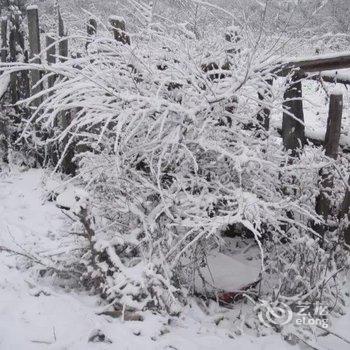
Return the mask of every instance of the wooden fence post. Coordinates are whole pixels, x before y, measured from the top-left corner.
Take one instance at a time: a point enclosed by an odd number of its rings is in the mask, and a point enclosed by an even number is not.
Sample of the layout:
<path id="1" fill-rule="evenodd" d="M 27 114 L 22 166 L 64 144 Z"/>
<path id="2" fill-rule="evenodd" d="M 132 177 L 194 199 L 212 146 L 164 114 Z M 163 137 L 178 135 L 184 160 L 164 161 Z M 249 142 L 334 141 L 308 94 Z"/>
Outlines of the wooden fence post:
<path id="1" fill-rule="evenodd" d="M 41 52 L 40 35 L 38 10 L 37 6 L 27 6 L 28 28 L 28 32 L 30 52 L 30 57 L 33 63 L 40 64 L 41 62 L 39 55 Z M 41 78 L 41 73 L 38 69 L 33 69 L 30 74 L 31 80 L 31 94 L 32 96 L 39 92 L 43 90 L 42 84 L 37 85 Z M 41 99 L 37 99 L 32 103 L 37 106 L 41 103 Z"/>
<path id="2" fill-rule="evenodd" d="M 60 41 L 59 40 L 58 46 L 59 58 L 61 62 L 65 62 L 68 58 L 69 52 L 68 43 L 67 32 L 65 28 L 63 19 L 59 7 L 58 10 L 58 33 Z M 61 164 L 63 172 L 72 175 L 75 173 L 76 166 L 73 162 L 74 153 L 74 149 L 75 145 L 71 144 L 68 148 L 65 154 Z M 72 119 L 72 111 L 67 111 L 59 114 L 58 121 L 62 131 L 69 127 Z M 62 144 L 60 146 L 60 150 L 63 152 L 67 145 L 69 141 L 69 136 L 67 136 L 62 140 Z"/>
<path id="3" fill-rule="evenodd" d="M 283 144 L 286 150 L 291 150 L 293 157 L 297 156 L 299 148 L 303 148 L 306 143 L 304 119 L 302 96 L 302 83 L 297 74 L 293 74 L 284 95 L 283 110 L 282 135 L 283 140 Z"/>
<path id="4" fill-rule="evenodd" d="M 1 47 L 1 62 L 6 62 L 7 58 L 8 51 L 8 47 L 7 32 L 8 22 L 7 17 L 3 17 L 1 20 L 1 38 L 2 42 Z"/>
<path id="5" fill-rule="evenodd" d="M 270 87 L 274 84 L 272 79 L 266 79 L 264 82 L 264 86 L 262 86 L 260 90 L 259 88 L 258 94 L 259 100 L 263 102 L 260 104 L 259 105 L 262 109 L 258 115 L 257 117 L 258 121 L 262 128 L 268 131 L 270 126 L 270 118 L 271 110 L 263 103 L 265 101 L 270 102 L 272 95 Z"/>
<path id="6" fill-rule="evenodd" d="M 45 38 L 46 38 L 46 58 L 47 62 L 49 65 L 57 63 L 56 62 L 56 52 L 55 41 L 54 37 L 50 34 L 47 34 Z M 48 88 L 52 88 L 54 85 L 54 84 L 56 77 L 50 73 L 50 75 L 48 78 Z"/>
<path id="7" fill-rule="evenodd" d="M 342 227 L 341 228 L 341 233 L 343 236 L 346 244 L 350 245 L 350 175 L 348 179 L 348 184 L 345 196 L 341 206 L 340 211 L 338 216 L 339 220 L 344 221 L 344 223 Z"/>
<path id="8" fill-rule="evenodd" d="M 95 19 L 91 18 L 88 23 L 87 27 L 87 31 L 88 39 L 86 43 L 86 49 L 87 49 L 91 41 L 91 39 L 97 32 L 97 21 Z"/>
<path id="9" fill-rule="evenodd" d="M 59 7 L 58 10 L 58 32 L 59 38 L 60 40 L 58 45 L 59 47 L 59 51 L 60 61 L 64 63 L 67 59 L 68 55 L 68 45 L 67 32 L 65 29 L 64 23 Z M 62 39 L 65 38 L 67 39 Z"/>
<path id="10" fill-rule="evenodd" d="M 25 98 L 25 99 L 30 97 L 31 90 L 30 87 L 30 82 L 29 73 L 27 70 L 23 70 L 21 73 L 22 94 L 23 98 Z M 28 50 L 24 50 L 24 62 L 27 63 L 29 62 L 29 55 Z"/>
<path id="11" fill-rule="evenodd" d="M 53 34 L 46 34 L 45 38 L 46 54 L 46 60 L 48 65 L 51 65 L 56 63 L 56 47 L 55 43 L 56 41 Z M 48 151 L 49 157 L 52 162 L 52 164 L 57 164 L 58 160 L 58 143 L 55 142 L 55 143 L 48 145 Z M 57 78 L 56 74 L 52 74 L 52 72 L 50 72 L 47 81 L 47 85 L 49 89 L 53 87 L 56 79 Z M 55 119 L 54 127 L 57 127 L 58 123 L 57 124 L 57 119 Z M 52 92 L 50 92 L 49 95 L 52 95 Z"/>
<path id="12" fill-rule="evenodd" d="M 23 58 L 23 62 L 28 63 L 29 61 L 29 57 L 28 50 L 25 49 L 25 35 L 22 29 L 22 23 L 23 19 L 20 12 L 15 15 L 15 21 L 16 37 L 16 50 L 19 50 Z M 30 84 L 29 73 L 26 69 L 17 74 L 17 83 L 18 95 L 19 99 L 27 99 L 30 95 Z"/>
<path id="13" fill-rule="evenodd" d="M 2 161 L 6 163 L 8 163 L 8 141 L 7 126 L 6 119 L 4 118 L 0 118 L 0 145 L 4 152 L 3 151 Z M 8 47 L 7 34 L 7 17 L 3 17 L 2 19 L 1 17 L 1 42 L 2 40 L 1 47 L 1 62 L 6 62 L 7 60 Z"/>
<path id="14" fill-rule="evenodd" d="M 9 37 L 9 46 L 10 58 L 10 62 L 16 62 L 18 51 L 17 53 L 18 45 L 17 47 L 18 39 L 18 34 L 17 29 L 19 25 L 19 24 L 15 22 L 18 20 L 18 16 L 11 16 L 11 27 Z M 18 80 L 18 76 L 16 72 L 14 72 L 10 74 L 10 87 L 11 103 L 14 105 L 18 102 L 19 98 Z M 17 107 L 14 108 L 17 109 Z"/>
<path id="15" fill-rule="evenodd" d="M 330 157 L 337 160 L 339 147 L 341 128 L 343 108 L 343 95 L 340 91 L 340 93 L 333 93 L 330 95 L 330 99 L 329 114 L 327 122 L 327 128 L 325 138 L 325 154 Z"/>
<path id="16" fill-rule="evenodd" d="M 16 13 L 15 16 L 15 24 L 17 36 L 17 42 L 19 46 L 24 53 L 25 50 L 25 38 L 23 30 L 21 30 L 23 18 L 22 19 L 21 13 Z"/>
<path id="17" fill-rule="evenodd" d="M 339 147 L 341 127 L 343 107 L 343 97 L 342 93 L 333 93 L 330 97 L 329 113 L 327 123 L 327 127 L 324 146 L 325 148 L 325 153 L 329 158 L 337 159 Z M 334 185 L 333 177 L 331 171 L 324 169 L 320 169 L 320 186 L 321 190 L 316 199 L 316 212 L 323 217 L 326 222 L 332 214 L 334 208 L 333 207 L 330 199 Z M 323 237 L 327 228 L 325 225 L 317 225 L 315 228 L 318 233 Z"/>
<path id="18" fill-rule="evenodd" d="M 126 27 L 125 20 L 122 18 L 116 16 L 112 16 L 108 19 L 112 27 L 115 40 L 122 43 L 122 44 L 126 44 L 130 45 L 130 37 L 125 33 Z"/>

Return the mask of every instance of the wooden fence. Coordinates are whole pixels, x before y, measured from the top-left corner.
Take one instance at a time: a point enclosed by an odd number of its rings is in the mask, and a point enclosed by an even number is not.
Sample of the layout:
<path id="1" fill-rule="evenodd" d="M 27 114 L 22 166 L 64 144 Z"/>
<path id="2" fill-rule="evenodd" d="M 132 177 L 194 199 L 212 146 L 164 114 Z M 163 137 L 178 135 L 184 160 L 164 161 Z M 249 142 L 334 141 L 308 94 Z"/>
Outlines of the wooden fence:
<path id="1" fill-rule="evenodd" d="M 288 76 L 288 82 L 284 97 L 284 110 L 281 134 L 285 148 L 294 152 L 306 143 L 302 94 L 301 79 L 321 79 L 325 82 L 339 82 L 350 86 L 350 79 L 340 75 L 323 73 L 324 71 L 350 67 L 350 54 L 346 53 L 291 61 L 281 62 L 273 67 L 270 72 L 277 77 Z M 42 44 L 40 38 L 39 12 L 36 6 L 27 7 L 28 37 L 29 50 L 25 47 L 24 34 L 21 30 L 20 15 L 14 15 L 9 21 L 5 16 L 1 20 L 1 62 L 9 61 L 14 63 L 17 59 L 18 47 L 22 49 L 24 62 L 30 59 L 35 63 L 41 63 Z M 57 57 L 63 62 L 68 56 L 69 52 L 67 33 L 60 11 L 58 11 L 58 38 L 48 32 L 45 36 L 46 60 L 47 64 L 55 64 Z M 20 78 L 14 73 L 11 80 L 11 89 L 12 103 L 14 104 L 21 99 L 18 86 L 21 85 L 22 96 L 26 97 L 34 94 L 43 89 L 43 85 L 38 83 L 42 77 L 42 73 L 36 70 L 32 70 L 29 79 L 24 74 Z M 114 39 L 124 44 L 130 44 L 130 39 L 125 30 L 125 22 L 118 17 L 110 17 L 110 23 L 113 30 Z M 270 97 L 269 89 L 265 87 L 263 92 L 259 91 L 258 95 L 261 102 L 261 112 L 258 117 L 264 129 L 268 130 L 270 125 L 270 112 L 263 100 Z M 88 38 L 94 36 L 97 31 L 97 23 L 96 19 L 89 19 L 87 26 L 87 32 Z M 48 86 L 52 87 L 56 78 L 51 75 L 48 79 Z M 214 67 L 206 66 L 202 67 L 204 71 L 215 69 L 215 63 Z M 266 82 L 267 87 L 274 82 L 269 77 Z M 12 22 L 11 31 L 8 30 L 8 21 Z M 38 100 L 34 105 L 38 105 L 42 101 Z M 54 45 L 57 39 L 59 48 Z M 86 48 L 89 44 L 89 38 L 86 43 Z M 321 140 L 310 140 L 316 142 Z M 320 73 L 315 76 L 315 72 Z M 290 76 L 291 72 L 295 72 Z"/>
<path id="2" fill-rule="evenodd" d="M 297 157 L 307 142 L 305 132 L 302 85 L 302 79 L 321 79 L 325 82 L 339 82 L 350 86 L 350 81 L 347 77 L 325 72 L 331 70 L 350 68 L 350 53 L 340 54 L 281 62 L 268 71 L 265 87 L 257 93 L 261 104 L 261 110 L 258 116 L 258 120 L 264 129 L 268 130 L 270 126 L 270 111 L 266 102 L 271 96 L 269 87 L 274 83 L 270 76 L 281 77 L 287 77 L 286 91 L 284 95 L 283 110 L 284 110 L 281 134 L 285 149 L 290 150 L 293 157 Z M 24 40 L 24 34 L 21 30 L 21 17 L 18 13 L 9 19 L 4 16 L 1 20 L 1 49 L 0 56 L 2 62 L 15 62 L 18 56 L 18 48 L 21 48 L 23 60 L 27 63 L 29 59 L 38 64 L 44 58 L 40 56 L 42 51 L 38 7 L 29 5 L 27 12 L 29 51 L 26 47 Z M 325 142 L 323 142 L 326 154 L 330 157 L 336 159 L 338 155 L 340 144 L 340 135 L 343 104 L 343 96 L 339 94 L 331 94 L 329 110 Z M 11 73 L 10 87 L 11 99 L 13 105 L 22 98 L 34 95 L 43 88 L 41 81 L 42 73 L 37 70 L 32 70 L 29 76 L 25 72 L 20 76 Z M 69 45 L 67 33 L 61 14 L 58 10 L 58 44 L 56 49 L 56 38 L 51 34 L 45 34 L 46 60 L 48 64 L 54 64 L 58 56 L 63 63 L 69 54 Z M 328 195 L 329 190 L 332 186 L 332 180 L 324 170 L 320 174 L 320 185 L 322 190 L 317 200 L 316 206 L 317 212 L 327 220 L 332 210 Z M 126 34 L 124 21 L 117 17 L 111 17 L 110 22 L 113 32 L 114 39 L 126 45 L 130 45 L 130 37 Z M 66 157 L 62 165 L 65 172 L 73 173 L 72 160 L 73 155 L 71 151 Z M 97 21 L 91 18 L 87 25 L 87 34 L 90 38 L 97 33 Z M 341 217 L 349 214 L 349 187 L 345 196 Z M 63 115 L 61 127 L 65 128 L 70 124 L 71 115 Z M 220 68 L 215 63 L 211 66 L 202 66 L 204 72 Z M 52 87 L 55 82 L 55 77 L 51 75 L 48 79 L 48 86 Z M 350 231 L 346 240 L 350 245 Z M 38 106 L 41 100 L 37 99 L 34 104 Z M 318 231 L 322 234 L 324 229 L 318 227 Z M 88 39 L 85 46 L 88 47 L 90 40 Z M 12 24 L 9 29 L 10 20 Z"/>

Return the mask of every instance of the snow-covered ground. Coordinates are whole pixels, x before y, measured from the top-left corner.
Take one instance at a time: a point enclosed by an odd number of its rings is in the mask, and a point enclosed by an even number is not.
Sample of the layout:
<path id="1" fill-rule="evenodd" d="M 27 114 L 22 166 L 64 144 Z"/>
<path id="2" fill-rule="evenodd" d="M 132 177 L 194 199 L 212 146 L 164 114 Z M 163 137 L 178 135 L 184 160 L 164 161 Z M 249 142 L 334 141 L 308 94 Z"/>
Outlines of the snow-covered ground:
<path id="1" fill-rule="evenodd" d="M 248 349 L 267 350 L 308 349 L 305 344 L 293 346 L 285 342 L 279 334 L 275 334 L 258 337 L 248 334 L 239 335 L 235 332 L 232 321 L 226 320 L 216 325 L 218 318 L 225 318 L 225 314 L 213 316 L 207 314 L 195 303 L 188 307 L 180 318 L 162 316 L 145 312 L 143 322 L 128 322 L 97 314 L 103 309 L 97 296 L 92 296 L 82 291 L 74 291 L 66 286 L 57 284 L 46 278 L 38 278 L 36 273 L 40 267 L 34 268 L 29 264 L 24 264 L 25 259 L 2 251 L 0 255 L 0 350 L 80 349 L 176 349 L 180 350 L 211 349 Z M 69 246 L 72 250 L 79 243 L 69 235 L 67 218 L 56 206 L 54 202 L 49 202 L 42 188 L 42 179 L 45 173 L 41 170 L 29 170 L 21 171 L 14 169 L 7 174 L 0 172 L 0 246 L 9 248 L 26 255 L 38 257 L 44 262 L 47 257 L 61 254 Z M 319 339 L 315 348 L 333 350 L 349 350 L 350 344 L 329 335 Z M 334 328 L 346 338 L 350 324 L 350 313 L 336 322 Z M 105 336 L 105 342 L 92 343 L 88 341 L 99 329 Z"/>

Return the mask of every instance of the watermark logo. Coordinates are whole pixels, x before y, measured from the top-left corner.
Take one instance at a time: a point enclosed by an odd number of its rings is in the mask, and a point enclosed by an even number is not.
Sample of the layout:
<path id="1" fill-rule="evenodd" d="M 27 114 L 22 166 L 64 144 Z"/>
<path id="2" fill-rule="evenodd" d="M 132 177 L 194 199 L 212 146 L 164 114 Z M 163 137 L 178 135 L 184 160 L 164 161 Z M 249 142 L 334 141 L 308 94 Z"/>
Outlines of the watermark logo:
<path id="1" fill-rule="evenodd" d="M 259 319 L 261 323 L 268 327 L 277 326 L 275 325 L 282 326 L 288 324 L 292 321 L 293 317 L 293 312 L 289 306 L 281 302 L 272 304 L 266 301 L 262 301 L 258 308 L 259 309 L 258 314 Z"/>
<path id="2" fill-rule="evenodd" d="M 327 314 L 328 308 L 320 304 L 315 304 L 311 305 L 305 304 L 299 304 L 295 306 L 295 311 L 293 312 L 291 308 L 287 304 L 280 302 L 271 303 L 260 299 L 260 304 L 257 305 L 258 317 L 261 323 L 268 327 L 283 326 L 293 322 L 300 327 L 301 325 L 308 326 L 317 326 L 323 328 L 328 328 Z"/>
<path id="3" fill-rule="evenodd" d="M 312 305 L 306 304 L 299 304 L 296 306 L 297 310 L 295 320 L 295 324 L 298 325 L 317 326 L 323 328 L 328 328 L 329 324 L 327 319 L 328 311 L 328 307 L 325 306 L 319 303 L 316 303 Z"/>

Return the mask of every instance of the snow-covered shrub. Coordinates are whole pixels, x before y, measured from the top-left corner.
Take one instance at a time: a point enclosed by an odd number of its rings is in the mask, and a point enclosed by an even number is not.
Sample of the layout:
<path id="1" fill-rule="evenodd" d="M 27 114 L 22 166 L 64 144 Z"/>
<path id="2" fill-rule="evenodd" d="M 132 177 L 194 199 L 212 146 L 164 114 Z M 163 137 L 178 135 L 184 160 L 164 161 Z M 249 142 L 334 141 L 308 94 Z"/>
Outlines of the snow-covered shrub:
<path id="1" fill-rule="evenodd" d="M 327 271 L 325 250 L 318 247 L 310 223 L 319 220 L 314 211 L 314 206 L 322 151 L 310 146 L 310 154 L 291 162 L 278 137 L 262 128 L 257 117 L 261 109 L 257 90 L 272 89 L 272 97 L 265 102 L 272 109 L 281 105 L 279 98 L 282 93 L 267 85 L 268 71 L 261 62 L 266 58 L 257 51 L 257 45 L 246 39 L 226 41 L 224 32 L 199 40 L 183 25 L 167 27 L 161 23 L 148 23 L 141 33 L 132 35 L 130 47 L 104 37 L 95 37 L 84 57 L 49 66 L 32 64 L 14 65 L 11 69 L 39 69 L 58 76 L 55 86 L 26 101 L 30 102 L 41 94 L 43 102 L 32 116 L 22 135 L 23 140 L 30 138 L 43 148 L 58 141 L 65 145 L 56 171 L 60 166 L 66 152 L 74 147 L 76 154 L 75 161 L 79 164 L 78 175 L 91 195 L 90 201 L 74 211 L 89 244 L 81 258 L 87 269 L 82 279 L 97 290 L 109 301 L 135 309 L 154 308 L 175 312 L 186 302 L 186 296 L 194 291 L 193 279 L 196 269 L 203 264 L 207 253 L 225 244 L 222 233 L 232 226 L 241 226 L 251 233 L 260 249 L 266 279 L 291 278 L 294 270 L 300 271 L 301 280 L 306 276 L 314 281 Z M 308 288 L 295 283 L 282 285 L 278 296 L 308 298 Z M 58 127 L 68 112 L 72 122 L 63 130 Z M 38 139 L 38 125 L 46 136 L 52 134 L 50 138 Z M 294 265 L 285 277 L 283 268 L 294 261 Z M 311 277 L 315 264 L 318 271 Z M 317 288 L 317 298 L 323 293 Z"/>
<path id="2" fill-rule="evenodd" d="M 307 211 L 315 205 L 315 198 L 321 190 L 319 183 L 319 168 L 326 167 L 332 175 L 334 186 L 330 191 L 330 200 L 334 209 L 332 215 L 328 219 L 326 232 L 323 238 L 311 229 L 318 230 L 314 221 L 307 220 L 307 214 L 297 218 L 294 211 L 289 212 L 285 218 L 286 225 L 280 235 L 271 234 L 264 245 L 266 260 L 266 269 L 264 273 L 262 298 L 267 300 L 271 303 L 282 302 L 288 305 L 296 312 L 301 305 L 307 306 L 310 313 L 318 312 L 317 305 L 322 305 L 325 309 L 324 317 L 334 314 L 342 313 L 345 299 L 344 286 L 349 265 L 348 253 L 344 249 L 344 245 L 337 217 L 337 213 L 346 188 L 344 180 L 349 168 L 349 159 L 342 157 L 335 161 L 325 157 L 321 149 L 307 146 L 302 156 L 295 161 L 288 172 L 284 172 L 283 176 L 293 177 L 288 181 L 285 177 L 282 181 L 290 184 L 288 193 L 299 206 Z M 325 224 L 321 217 L 319 224 Z M 297 220 L 300 225 L 296 224 Z"/>

